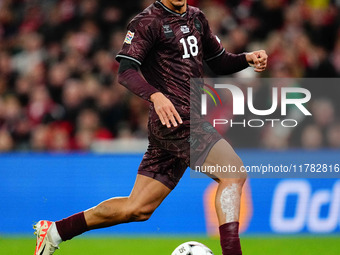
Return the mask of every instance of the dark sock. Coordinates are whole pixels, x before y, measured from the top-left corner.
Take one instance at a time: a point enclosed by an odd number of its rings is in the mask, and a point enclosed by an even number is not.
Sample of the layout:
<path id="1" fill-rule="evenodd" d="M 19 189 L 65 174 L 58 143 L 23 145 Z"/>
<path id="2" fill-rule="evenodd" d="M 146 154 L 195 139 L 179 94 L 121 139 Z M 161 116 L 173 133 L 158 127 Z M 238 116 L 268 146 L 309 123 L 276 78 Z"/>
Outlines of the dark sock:
<path id="1" fill-rule="evenodd" d="M 69 240 L 76 236 L 81 234 L 87 231 L 88 229 L 85 219 L 84 214 L 84 212 L 80 212 L 69 217 L 55 222 L 58 232 L 60 236 L 63 241 Z"/>
<path id="2" fill-rule="evenodd" d="M 239 222 L 232 222 L 230 223 L 226 223 L 222 225 L 219 227 L 220 235 L 220 241 L 223 255 L 242 255 L 242 254 L 239 235 L 238 231 L 239 229 Z"/>

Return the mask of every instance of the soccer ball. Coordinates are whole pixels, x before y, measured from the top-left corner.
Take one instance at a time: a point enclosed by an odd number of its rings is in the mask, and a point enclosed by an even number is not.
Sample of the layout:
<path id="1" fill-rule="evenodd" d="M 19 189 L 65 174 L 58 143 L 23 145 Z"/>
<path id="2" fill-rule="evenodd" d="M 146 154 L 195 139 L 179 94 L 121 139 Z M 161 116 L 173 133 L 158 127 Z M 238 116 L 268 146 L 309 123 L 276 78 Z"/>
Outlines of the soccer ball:
<path id="1" fill-rule="evenodd" d="M 213 255 L 213 253 L 208 247 L 201 243 L 194 241 L 190 241 L 180 245 L 173 251 L 171 255 Z"/>

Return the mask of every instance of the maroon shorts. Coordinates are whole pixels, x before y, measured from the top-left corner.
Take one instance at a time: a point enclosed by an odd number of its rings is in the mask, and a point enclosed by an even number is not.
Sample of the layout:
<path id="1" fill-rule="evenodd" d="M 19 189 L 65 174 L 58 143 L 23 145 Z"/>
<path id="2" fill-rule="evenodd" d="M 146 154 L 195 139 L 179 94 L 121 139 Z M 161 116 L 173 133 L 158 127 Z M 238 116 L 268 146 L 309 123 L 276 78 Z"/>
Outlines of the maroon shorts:
<path id="1" fill-rule="evenodd" d="M 196 123 L 190 131 L 190 121 L 186 121 L 177 127 L 167 128 L 158 121 L 156 122 L 149 122 L 149 145 L 138 170 L 138 174 L 144 175 L 150 177 L 159 181 L 171 189 L 174 189 L 188 167 L 201 166 L 204 162 L 209 152 L 215 143 L 221 139 L 222 137 L 213 127 L 209 122 L 204 122 Z"/>

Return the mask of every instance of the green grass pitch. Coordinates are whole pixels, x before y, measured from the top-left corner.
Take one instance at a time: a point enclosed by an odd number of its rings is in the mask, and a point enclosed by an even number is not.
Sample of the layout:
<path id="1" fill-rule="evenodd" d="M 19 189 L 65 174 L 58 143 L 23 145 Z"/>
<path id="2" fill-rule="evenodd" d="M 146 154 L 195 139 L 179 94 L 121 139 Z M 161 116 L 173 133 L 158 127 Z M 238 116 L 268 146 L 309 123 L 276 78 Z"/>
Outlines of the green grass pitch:
<path id="1" fill-rule="evenodd" d="M 89 236 L 91 237 L 79 237 L 67 242 L 61 244 L 60 250 L 56 251 L 55 255 L 150 255 L 170 255 L 174 248 L 180 244 L 187 241 L 194 240 L 205 244 L 212 249 L 215 255 L 220 255 L 219 240 L 206 237 L 191 237 L 187 236 L 183 237 L 156 237 L 152 236 L 140 237 L 113 237 L 109 236 L 101 237 Z M 282 237 L 278 237 L 260 236 L 256 237 L 250 236 L 242 237 L 243 255 L 318 255 L 322 254 L 333 255 L 338 255 L 340 248 L 340 236 L 332 236 L 326 237 L 322 236 L 294 237 L 290 236 Z M 35 237 L 24 237 L 0 236 L 0 254 L 7 255 L 33 255 L 35 246 Z"/>

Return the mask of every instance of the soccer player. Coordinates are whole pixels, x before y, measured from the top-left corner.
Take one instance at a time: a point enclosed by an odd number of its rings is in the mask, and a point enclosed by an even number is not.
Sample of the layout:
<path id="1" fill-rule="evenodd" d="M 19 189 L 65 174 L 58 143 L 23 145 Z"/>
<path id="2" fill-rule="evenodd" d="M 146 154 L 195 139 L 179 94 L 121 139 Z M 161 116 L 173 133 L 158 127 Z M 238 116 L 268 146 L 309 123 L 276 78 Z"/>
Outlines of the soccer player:
<path id="1" fill-rule="evenodd" d="M 204 14 L 198 9 L 187 5 L 187 0 L 163 0 L 157 1 L 135 17 L 128 25 L 128 31 L 121 50 L 116 57 L 120 63 L 119 72 L 119 82 L 139 96 L 150 102 L 149 124 L 149 145 L 140 165 L 134 186 L 129 197 L 119 197 L 109 199 L 92 208 L 56 222 L 42 220 L 35 225 L 37 240 L 35 255 L 44 255 L 53 254 L 61 242 L 68 240 L 88 230 L 112 226 L 123 223 L 147 220 L 177 184 L 188 166 L 192 165 L 217 166 L 231 165 L 241 168 L 242 162 L 229 144 L 216 131 L 211 125 L 197 119 L 193 134 L 190 134 L 190 79 L 203 77 L 203 60 L 216 74 L 225 75 L 237 72 L 251 65 L 257 73 L 265 70 L 267 63 L 267 56 L 264 50 L 236 55 L 226 52 L 216 36 L 212 34 Z M 241 190 L 247 176 L 241 174 L 235 178 L 226 178 L 219 173 L 210 174 L 219 183 L 216 195 L 216 210 L 220 227 L 220 239 L 223 255 L 231 255 L 242 254 L 238 231 Z M 190 160 L 190 149 L 194 151 Z M 192 140 L 197 139 L 198 145 Z"/>

